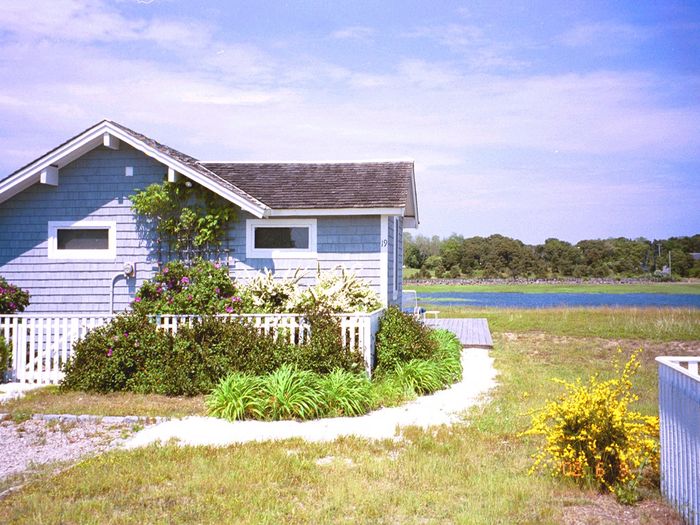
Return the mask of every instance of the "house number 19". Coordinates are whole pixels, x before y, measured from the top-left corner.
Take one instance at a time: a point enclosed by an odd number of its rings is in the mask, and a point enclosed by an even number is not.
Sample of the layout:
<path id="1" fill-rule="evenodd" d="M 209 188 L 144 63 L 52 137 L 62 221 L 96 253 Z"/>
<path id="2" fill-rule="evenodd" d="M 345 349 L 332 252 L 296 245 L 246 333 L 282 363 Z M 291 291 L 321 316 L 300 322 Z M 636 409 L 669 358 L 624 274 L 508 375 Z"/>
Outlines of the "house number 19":
<path id="1" fill-rule="evenodd" d="M 381 246 L 383 247 L 387 247 L 388 245 L 388 241 L 387 239 L 383 239 L 381 242 Z"/>

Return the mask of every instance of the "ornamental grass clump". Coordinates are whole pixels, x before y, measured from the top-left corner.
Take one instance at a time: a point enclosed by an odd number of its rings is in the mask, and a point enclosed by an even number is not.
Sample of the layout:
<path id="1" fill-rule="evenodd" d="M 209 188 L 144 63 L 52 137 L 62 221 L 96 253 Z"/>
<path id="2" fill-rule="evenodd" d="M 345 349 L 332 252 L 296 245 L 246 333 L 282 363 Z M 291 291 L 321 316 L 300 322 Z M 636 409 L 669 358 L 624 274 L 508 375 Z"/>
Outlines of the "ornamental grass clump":
<path id="1" fill-rule="evenodd" d="M 658 477 L 659 457 L 659 424 L 658 417 L 645 416 L 629 408 L 638 398 L 632 391 L 632 378 L 640 367 L 637 350 L 622 368 L 615 362 L 615 378 L 604 381 L 593 375 L 586 384 L 579 379 L 574 382 L 556 381 L 564 385 L 567 392 L 555 400 L 547 402 L 543 409 L 533 414 L 531 427 L 522 435 L 542 436 L 545 440 L 535 455 L 531 473 L 538 470 L 547 471 L 553 476 L 571 479 L 582 485 L 596 484 L 601 490 L 613 492 L 621 502 L 630 503 L 638 499 L 637 486 L 642 477 L 649 472 Z"/>

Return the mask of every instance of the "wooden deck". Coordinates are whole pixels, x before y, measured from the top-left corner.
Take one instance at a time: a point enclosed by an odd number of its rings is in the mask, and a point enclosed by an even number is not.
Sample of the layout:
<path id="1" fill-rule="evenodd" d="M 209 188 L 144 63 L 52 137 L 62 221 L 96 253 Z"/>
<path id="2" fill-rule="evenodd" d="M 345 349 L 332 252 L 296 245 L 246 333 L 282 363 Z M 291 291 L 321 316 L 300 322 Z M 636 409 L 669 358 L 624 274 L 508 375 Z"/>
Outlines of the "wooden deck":
<path id="1" fill-rule="evenodd" d="M 440 318 L 438 319 L 426 319 L 426 325 L 436 328 L 447 329 L 455 334 L 461 342 L 463 347 L 473 347 L 490 348 L 494 346 L 488 325 L 487 319 L 481 318 Z"/>

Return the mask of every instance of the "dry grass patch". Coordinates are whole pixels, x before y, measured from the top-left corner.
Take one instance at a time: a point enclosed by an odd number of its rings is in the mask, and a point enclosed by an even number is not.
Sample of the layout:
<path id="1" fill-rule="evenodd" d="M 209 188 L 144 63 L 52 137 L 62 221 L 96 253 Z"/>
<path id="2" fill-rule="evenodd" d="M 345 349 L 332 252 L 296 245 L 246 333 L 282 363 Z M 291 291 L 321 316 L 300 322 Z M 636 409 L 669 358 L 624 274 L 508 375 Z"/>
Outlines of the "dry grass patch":
<path id="1" fill-rule="evenodd" d="M 64 392 L 55 387 L 47 387 L 28 392 L 24 397 L 10 401 L 0 406 L 0 411 L 9 413 L 13 416 L 25 414 L 83 414 L 103 416 L 127 416 L 131 415 L 149 417 L 161 416 L 170 417 L 183 417 L 191 415 L 206 415 L 206 409 L 204 405 L 204 396 L 182 397 L 171 397 L 153 394 L 145 395 L 125 392 L 121 393 L 99 394 L 80 392 Z"/>

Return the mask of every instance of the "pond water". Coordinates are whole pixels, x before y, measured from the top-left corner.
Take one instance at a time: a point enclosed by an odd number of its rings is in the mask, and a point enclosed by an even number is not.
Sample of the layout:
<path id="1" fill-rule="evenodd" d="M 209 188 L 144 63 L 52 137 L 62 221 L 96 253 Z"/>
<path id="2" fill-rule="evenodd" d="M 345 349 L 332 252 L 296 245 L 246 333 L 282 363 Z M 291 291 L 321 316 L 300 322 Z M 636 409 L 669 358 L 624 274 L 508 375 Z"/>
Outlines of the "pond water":
<path id="1" fill-rule="evenodd" d="M 627 293 L 619 294 L 593 293 L 522 293 L 500 292 L 435 292 L 433 293 L 418 293 L 418 303 L 424 307 L 432 305 L 474 307 L 531 308 L 580 307 L 663 307 L 700 308 L 700 295 L 684 294 Z"/>

